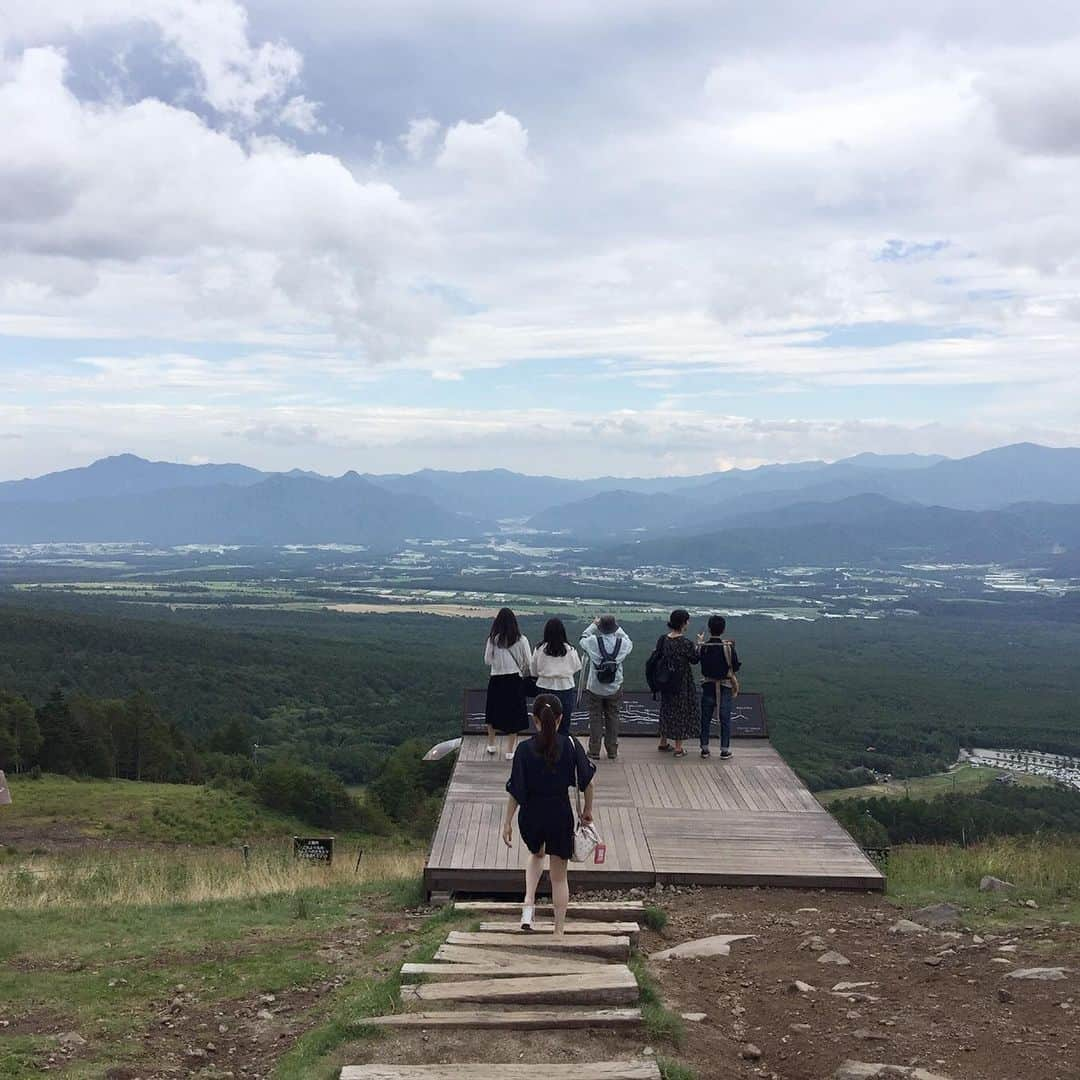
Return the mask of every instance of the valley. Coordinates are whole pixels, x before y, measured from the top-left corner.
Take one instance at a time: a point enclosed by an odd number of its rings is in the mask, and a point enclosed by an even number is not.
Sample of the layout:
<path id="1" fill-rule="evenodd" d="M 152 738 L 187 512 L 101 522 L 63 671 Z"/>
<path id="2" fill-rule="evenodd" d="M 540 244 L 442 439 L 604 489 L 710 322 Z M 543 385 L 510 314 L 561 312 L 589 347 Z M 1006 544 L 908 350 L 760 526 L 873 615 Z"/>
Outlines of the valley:
<path id="1" fill-rule="evenodd" d="M 1080 600 L 1080 577 L 1053 577 L 1054 570 L 965 563 L 837 566 L 784 565 L 752 572 L 719 565 L 701 568 L 665 564 L 622 566 L 600 562 L 601 552 L 574 547 L 541 546 L 501 535 L 473 541 L 409 541 L 388 552 L 334 545 L 257 547 L 200 545 L 161 547 L 141 543 L 0 545 L 0 583 L 21 594 L 106 598 L 133 605 L 167 605 L 171 610 L 245 606 L 284 610 L 368 613 L 410 612 L 488 618 L 504 603 L 524 612 L 549 612 L 578 620 L 605 606 L 629 617 L 659 617 L 681 603 L 705 611 L 720 609 L 733 616 L 757 616 L 780 620 L 912 618 L 952 609 L 985 610 L 989 617 L 1033 613 L 1049 618 L 1069 617 Z"/>

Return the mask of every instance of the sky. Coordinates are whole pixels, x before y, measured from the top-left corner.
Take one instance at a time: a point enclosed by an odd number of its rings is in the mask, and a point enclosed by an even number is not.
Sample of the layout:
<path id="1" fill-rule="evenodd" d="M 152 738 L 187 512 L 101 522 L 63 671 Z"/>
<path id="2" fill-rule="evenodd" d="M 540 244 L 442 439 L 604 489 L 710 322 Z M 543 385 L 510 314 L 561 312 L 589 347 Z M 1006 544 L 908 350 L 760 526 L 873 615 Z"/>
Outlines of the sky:
<path id="1" fill-rule="evenodd" d="M 1080 6 L 1072 0 L 817 0 L 624 0 L 623 4 L 562 0 L 535 5 L 475 0 L 55 0 L 8 10 L 0 30 L 0 480 L 35 475 L 121 452 L 177 461 L 238 461 L 270 469 L 396 471 L 501 467 L 567 476 L 681 474 L 874 451 L 964 454 L 1015 441 L 1080 445 Z"/>

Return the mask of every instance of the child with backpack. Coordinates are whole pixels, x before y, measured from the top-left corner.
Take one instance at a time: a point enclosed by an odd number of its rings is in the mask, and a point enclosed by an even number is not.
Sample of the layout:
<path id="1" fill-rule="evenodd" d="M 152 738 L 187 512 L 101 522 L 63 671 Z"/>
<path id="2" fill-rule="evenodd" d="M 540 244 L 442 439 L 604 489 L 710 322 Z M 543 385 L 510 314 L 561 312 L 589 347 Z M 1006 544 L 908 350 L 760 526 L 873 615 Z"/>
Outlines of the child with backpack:
<path id="1" fill-rule="evenodd" d="M 602 740 L 609 760 L 616 760 L 618 752 L 619 723 L 622 699 L 623 665 L 632 650 L 633 642 L 611 614 L 596 619 L 582 634 L 580 645 L 589 660 L 588 671 L 583 697 L 589 711 L 590 731 L 589 758 L 599 760 Z"/>
<path id="2" fill-rule="evenodd" d="M 708 758 L 711 723 L 714 712 L 719 711 L 721 743 L 720 757 L 727 760 L 733 756 L 730 748 L 732 704 L 739 691 L 738 671 L 742 666 L 735 649 L 735 641 L 723 638 L 727 622 L 722 616 L 714 615 L 708 619 L 709 638 L 700 644 L 701 670 L 702 675 L 700 751 L 702 758 Z"/>

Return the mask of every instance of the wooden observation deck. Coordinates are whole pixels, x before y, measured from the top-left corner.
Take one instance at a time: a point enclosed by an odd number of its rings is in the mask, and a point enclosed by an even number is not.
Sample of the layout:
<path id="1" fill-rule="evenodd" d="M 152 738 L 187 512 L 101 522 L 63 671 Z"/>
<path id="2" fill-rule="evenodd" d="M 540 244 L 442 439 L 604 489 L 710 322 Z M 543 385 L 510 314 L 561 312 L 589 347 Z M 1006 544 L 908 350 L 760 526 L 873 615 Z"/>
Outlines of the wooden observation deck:
<path id="1" fill-rule="evenodd" d="M 870 890 L 884 889 L 883 874 L 795 775 L 764 736 L 764 706 L 759 720 L 736 725 L 732 759 L 722 760 L 714 737 L 712 758 L 701 759 L 695 742 L 687 742 L 687 756 L 681 759 L 657 752 L 655 728 L 642 714 L 621 737 L 618 761 L 600 760 L 596 781 L 595 821 L 608 850 L 605 864 L 571 864 L 571 888 L 618 888 L 656 884 L 747 885 Z M 510 764 L 484 753 L 486 737 L 476 732 L 476 713 L 467 706 L 465 731 L 425 870 L 426 890 L 487 894 L 522 894 L 527 853 L 515 827 L 515 847 L 507 849 L 499 836 Z M 575 714 L 574 731 L 580 733 L 583 717 Z"/>

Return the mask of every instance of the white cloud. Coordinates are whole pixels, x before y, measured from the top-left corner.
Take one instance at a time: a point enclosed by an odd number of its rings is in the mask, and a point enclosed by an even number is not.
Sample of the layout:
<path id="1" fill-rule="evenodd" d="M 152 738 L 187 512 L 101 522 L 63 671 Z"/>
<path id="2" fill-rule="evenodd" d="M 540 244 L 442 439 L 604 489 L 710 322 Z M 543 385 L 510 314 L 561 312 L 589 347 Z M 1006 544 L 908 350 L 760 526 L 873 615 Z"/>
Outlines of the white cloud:
<path id="1" fill-rule="evenodd" d="M 302 58 L 294 48 L 282 42 L 251 43 L 247 11 L 238 0 L 50 0 L 45 4 L 26 4 L 12 9 L 5 19 L 5 40 L 20 44 L 39 44 L 65 33 L 83 34 L 112 27 L 145 24 L 155 27 L 162 39 L 195 67 L 202 96 L 214 109 L 252 122 L 282 99 L 301 72 Z"/>
<path id="2" fill-rule="evenodd" d="M 411 469 L 434 465 L 445 468 L 478 468 L 477 447 L 500 446 L 499 465 L 527 472 L 589 477 L 601 471 L 619 475 L 694 474 L 719 468 L 746 467 L 777 460 L 836 459 L 866 450 L 885 452 L 943 452 L 959 455 L 1030 437 L 1035 429 L 1012 418 L 950 426 L 899 422 L 878 418 L 844 421 L 798 417 L 762 420 L 719 409 L 619 410 L 596 416 L 575 415 L 559 408 L 528 408 L 494 411 L 392 406 L 319 407 L 283 405 L 254 410 L 236 405 L 143 403 L 93 406 L 61 404 L 47 411 L 0 406 L 0 429 L 24 437 L 7 448 L 0 479 L 85 463 L 87 459 L 136 448 L 151 458 L 183 460 L 194 444 L 210 460 L 239 460 L 268 469 L 309 468 L 322 471 Z M 1041 440 L 1060 445 L 1076 441 L 1080 428 L 1041 428 Z M 606 465 L 602 471 L 595 465 L 599 449 Z"/>
<path id="3" fill-rule="evenodd" d="M 538 177 L 538 168 L 530 158 L 528 132 L 516 117 L 501 110 L 480 123 L 461 121 L 448 129 L 436 163 L 440 169 L 461 175 L 487 186 L 496 187 L 507 184 L 515 186 L 527 185 Z"/>
<path id="4" fill-rule="evenodd" d="M 3 324 L 20 315 L 84 320 L 92 335 L 111 332 L 113 320 L 124 323 L 124 336 L 153 333 L 187 337 L 201 329 L 233 337 L 255 327 L 261 334 L 306 328 L 365 343 L 373 357 L 399 356 L 420 346 L 436 310 L 431 298 L 411 288 L 412 262 L 425 245 L 424 215 L 384 182 L 359 182 L 337 157 L 300 152 L 283 141 L 264 137 L 241 139 L 213 129 L 193 113 L 155 100 L 91 105 L 81 102 L 65 84 L 66 57 L 54 48 L 32 48 L 8 67 L 0 84 L 0 128 L 23 133 L 0 162 L 0 304 Z"/>
<path id="5" fill-rule="evenodd" d="M 321 123 L 318 116 L 320 105 L 311 101 L 302 95 L 291 97 L 280 110 L 277 118 L 279 123 L 308 134 L 313 133 L 325 134 L 327 130 L 326 126 Z"/>
<path id="6" fill-rule="evenodd" d="M 0 125 L 19 134 L 0 156 L 0 333 L 62 338 L 157 339 L 163 359 L 122 360 L 123 349 L 72 344 L 70 357 L 114 356 L 114 365 L 45 371 L 50 402 L 135 397 L 140 364 L 173 408 L 211 395 L 223 409 L 247 392 L 255 399 L 249 425 L 284 439 L 314 431 L 322 468 L 375 431 L 386 441 L 362 443 L 402 467 L 444 460 L 435 445 L 388 433 L 413 431 L 409 413 L 348 412 L 357 401 L 459 400 L 462 373 L 483 368 L 474 409 L 415 421 L 456 440 L 447 462 L 480 462 L 507 386 L 532 401 L 535 371 L 612 362 L 595 418 L 629 472 L 647 469 L 642 455 L 666 454 L 664 409 L 698 412 L 697 376 L 758 379 L 758 395 L 730 434 L 746 457 L 814 456 L 923 438 L 925 449 L 960 451 L 1011 432 L 1050 439 L 1080 429 L 1080 385 L 1075 353 L 1080 290 L 1078 94 L 1080 9 L 1064 0 L 867 3 L 856 20 L 847 1 L 823 0 L 791 19 L 788 0 L 746 5 L 634 0 L 615 9 L 576 0 L 530 8 L 479 0 L 377 0 L 353 9 L 334 0 L 249 1 L 209 0 L 59 0 L 12 9 L 0 74 Z M 824 328 L 854 324 L 899 326 L 898 344 L 835 347 Z M 521 413 L 532 439 L 578 439 L 569 421 Z M 190 417 L 172 428 L 213 438 L 247 429 L 242 418 L 202 426 Z M 754 429 L 754 410 L 773 416 L 777 396 L 793 411 L 791 427 Z M 375 360 L 400 375 L 397 384 L 356 388 Z M 346 420 L 276 414 L 276 406 L 314 409 L 313 400 Z M 857 393 L 859 415 L 882 417 L 882 427 L 845 427 Z M 15 444 L 30 454 L 52 445 L 37 429 Z M 118 77 L 108 52 L 131 48 L 132 63 Z M 293 130 L 323 153 L 300 153 L 285 137 Z M 629 399 L 657 421 L 612 412 Z M 230 345 L 246 359 L 218 364 L 194 357 L 230 354 Z M 18 374 L 19 401 L 30 400 L 32 380 Z"/>
<path id="7" fill-rule="evenodd" d="M 438 134 L 441 125 L 431 117 L 412 118 L 405 133 L 398 138 L 411 161 L 419 161 L 424 155 L 431 140 Z"/>

